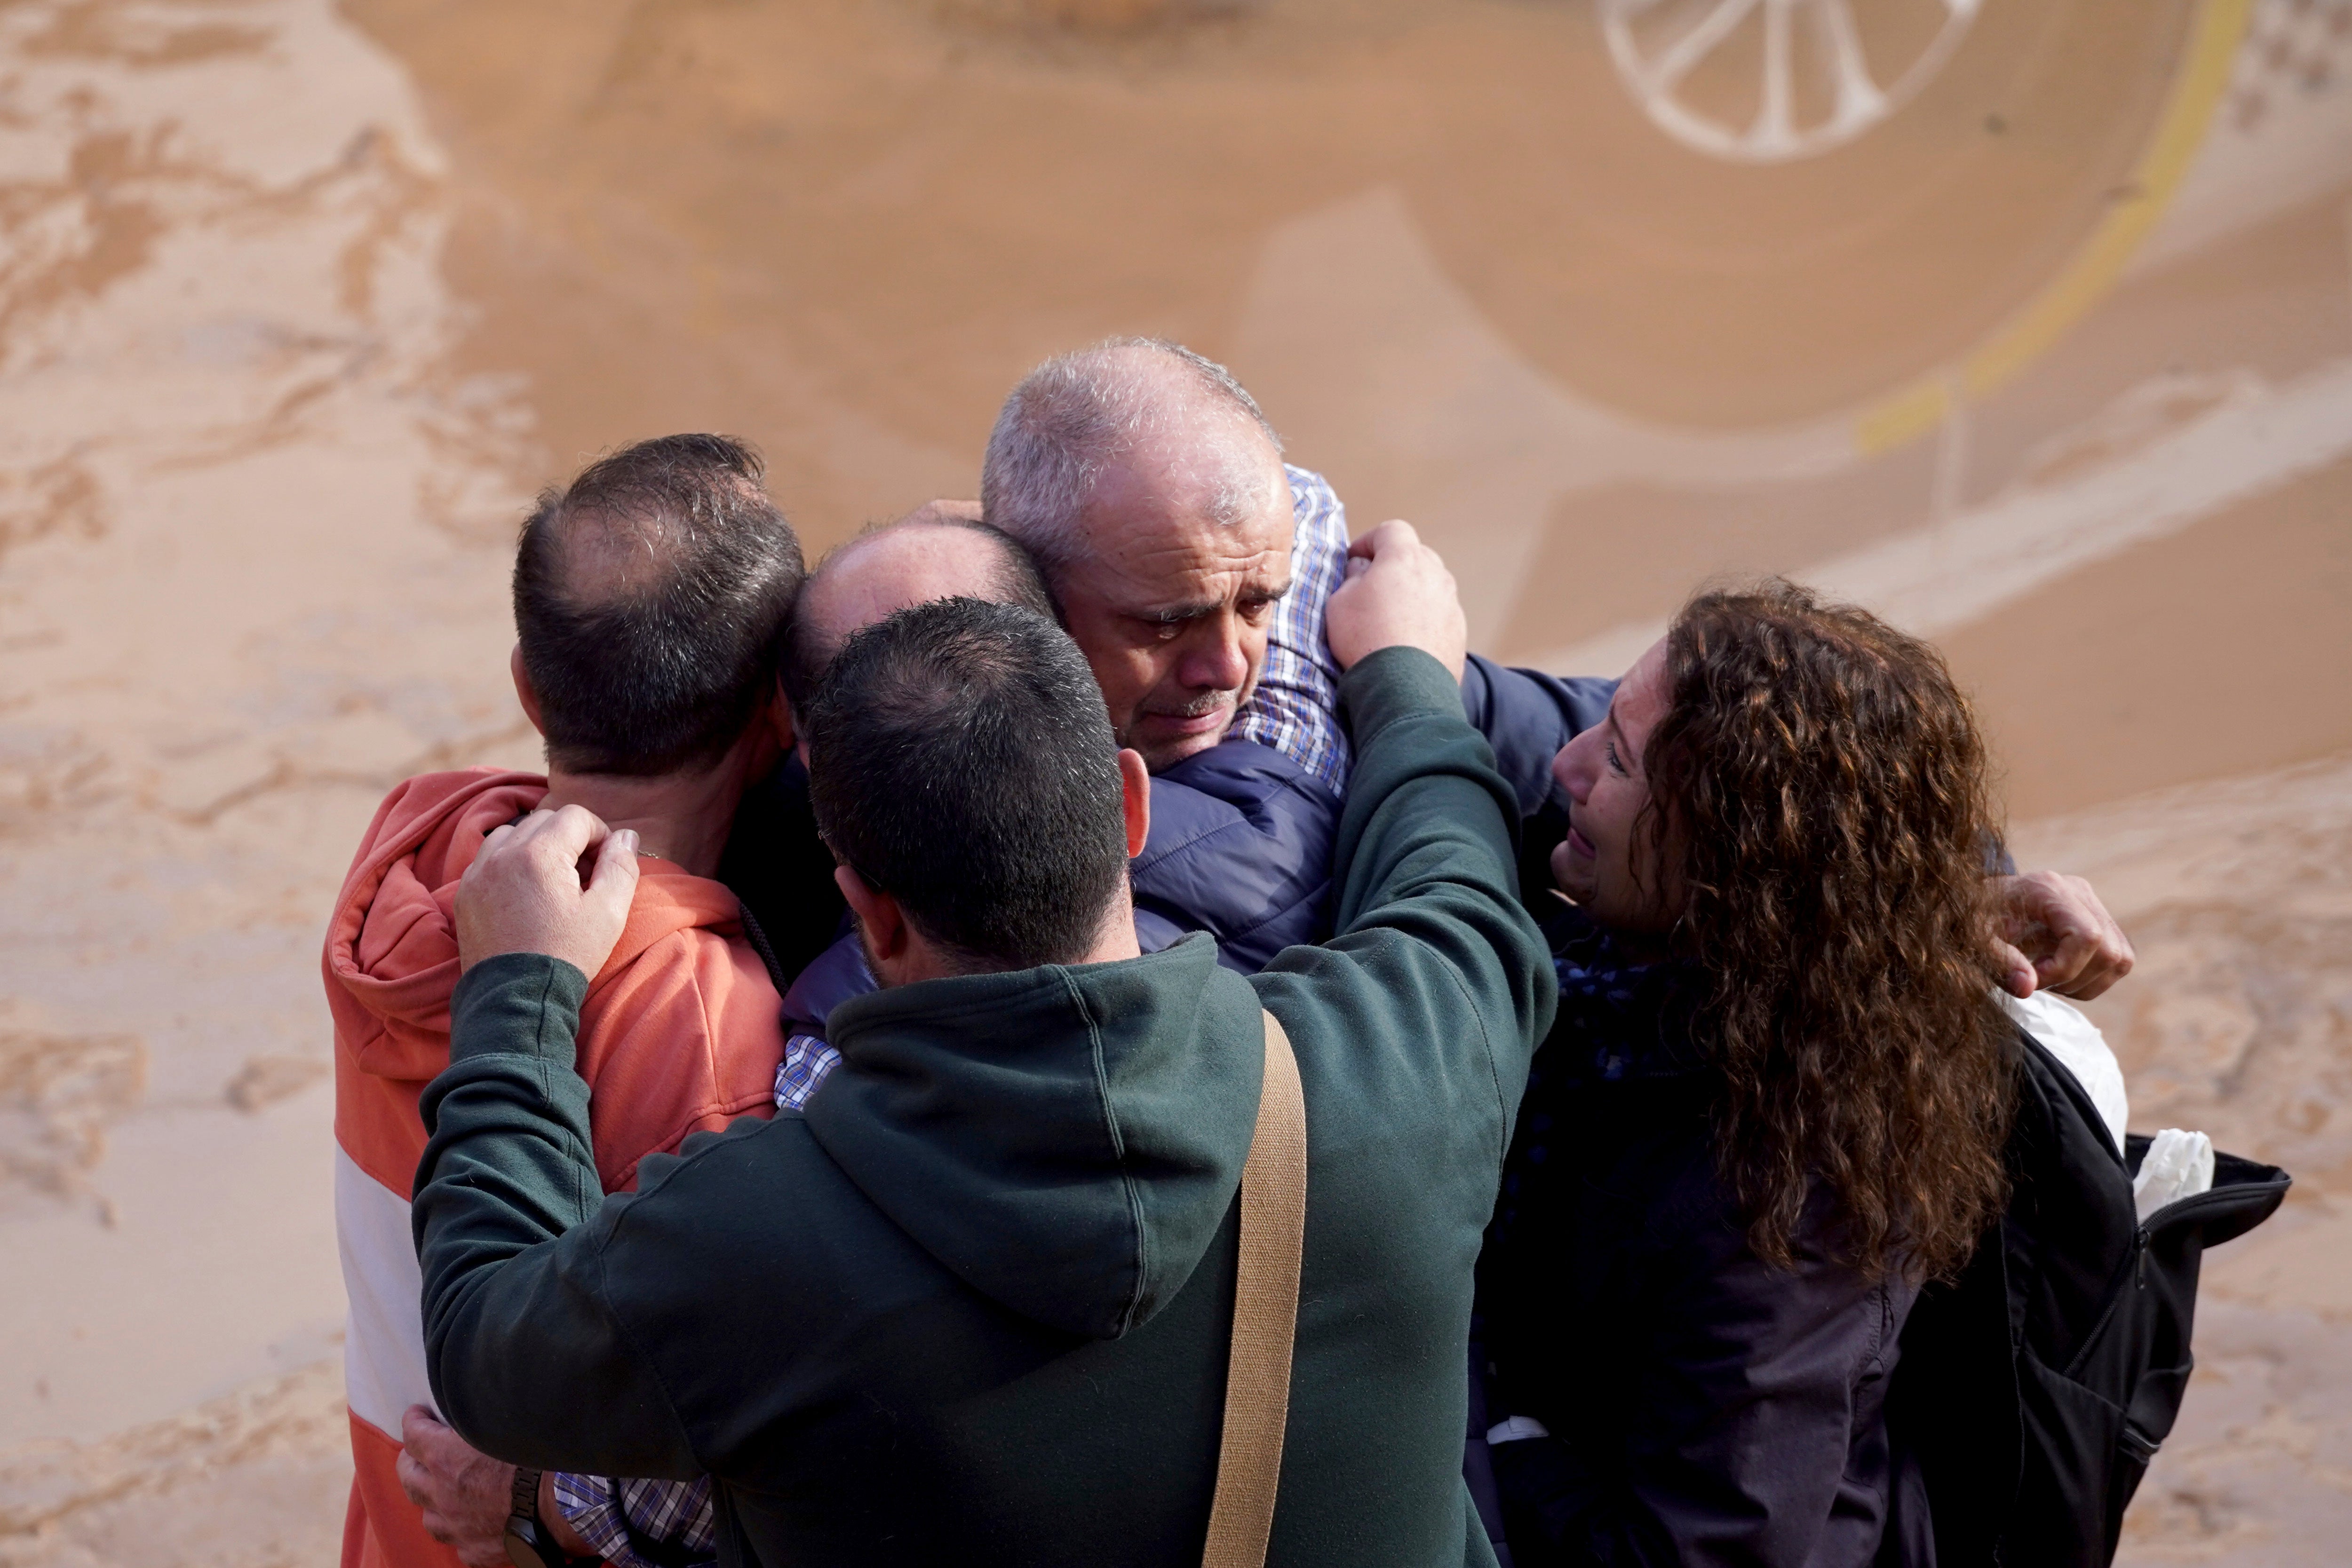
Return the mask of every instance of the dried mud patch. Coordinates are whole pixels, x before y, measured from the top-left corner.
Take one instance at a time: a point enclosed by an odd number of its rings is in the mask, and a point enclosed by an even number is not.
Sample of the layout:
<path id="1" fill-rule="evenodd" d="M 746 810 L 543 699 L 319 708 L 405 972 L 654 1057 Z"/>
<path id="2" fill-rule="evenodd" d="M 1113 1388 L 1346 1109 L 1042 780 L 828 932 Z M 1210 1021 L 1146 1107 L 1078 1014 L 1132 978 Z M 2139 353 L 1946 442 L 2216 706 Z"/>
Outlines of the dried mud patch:
<path id="1" fill-rule="evenodd" d="M 2299 1568 L 2340 1563 L 2352 1521 L 2352 758 L 2341 757 L 2274 772 L 2184 787 L 2021 827 L 2013 837 L 2021 861 L 2088 875 L 2126 925 L 2139 956 L 2134 974 L 2090 1008 L 2125 1066 L 2134 1129 L 2201 1128 L 2228 1151 L 2286 1166 L 2298 1183 L 2284 1210 L 2256 1232 L 2206 1254 L 2195 1343 L 2198 1367 L 2178 1423 L 2127 1513 L 2119 1564 L 2228 1563 Z"/>
<path id="2" fill-rule="evenodd" d="M 35 1443 L 0 1453 L 0 1568 L 79 1568 L 132 1562 L 178 1568 L 263 1568 L 329 1563 L 340 1548 L 341 1498 L 351 1472 L 340 1365 L 326 1360 L 291 1375 L 247 1385 L 174 1416 L 87 1444 Z"/>
<path id="3" fill-rule="evenodd" d="M 149 1062 L 147 1046 L 133 1035 L 76 1034 L 0 1028 L 0 1208 L 5 1208 L 7 1187 L 64 1197 L 85 1192 L 87 1177 L 104 1154 L 106 1126 L 137 1106 L 146 1088 Z"/>
<path id="4" fill-rule="evenodd" d="M 2143 1129 L 2167 1125 L 2200 1126 L 2226 1148 L 2251 1150 L 2321 1180 L 2352 1159 L 2352 913 L 2327 919 L 2224 903 L 2164 907 L 2132 923 L 2139 967 L 2101 1016 L 2131 1082 L 2134 1123 Z"/>

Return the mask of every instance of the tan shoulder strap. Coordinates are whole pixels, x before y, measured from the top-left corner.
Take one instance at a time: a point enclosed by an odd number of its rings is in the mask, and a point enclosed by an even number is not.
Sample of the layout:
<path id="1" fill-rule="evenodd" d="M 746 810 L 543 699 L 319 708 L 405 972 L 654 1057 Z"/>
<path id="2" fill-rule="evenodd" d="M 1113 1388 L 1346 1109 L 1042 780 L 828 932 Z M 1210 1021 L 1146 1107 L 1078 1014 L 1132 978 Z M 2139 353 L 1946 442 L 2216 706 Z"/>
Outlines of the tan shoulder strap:
<path id="1" fill-rule="evenodd" d="M 1282 1026 L 1265 1011 L 1264 1082 L 1258 1115 L 1240 1188 L 1241 1217 L 1234 1308 L 1221 1449 L 1203 1561 L 1204 1568 L 1260 1568 L 1265 1560 L 1282 1462 L 1302 1261 L 1307 1176 L 1306 1111 L 1297 1064 Z"/>

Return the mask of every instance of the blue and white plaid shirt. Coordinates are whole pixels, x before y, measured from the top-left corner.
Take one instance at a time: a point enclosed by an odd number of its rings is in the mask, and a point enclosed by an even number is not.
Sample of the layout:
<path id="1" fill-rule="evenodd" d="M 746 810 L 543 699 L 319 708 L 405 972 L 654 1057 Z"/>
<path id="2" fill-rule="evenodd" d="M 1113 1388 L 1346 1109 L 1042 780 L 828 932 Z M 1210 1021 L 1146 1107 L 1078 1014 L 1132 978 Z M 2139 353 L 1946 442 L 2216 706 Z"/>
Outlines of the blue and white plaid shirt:
<path id="1" fill-rule="evenodd" d="M 553 1481 L 557 1509 L 602 1559 L 617 1568 L 672 1568 L 711 1560 L 715 1557 L 715 1515 L 708 1477 L 690 1481 L 621 1479 L 559 1473 Z"/>
<path id="2" fill-rule="evenodd" d="M 1295 517 L 1292 588 L 1275 609 L 1262 672 L 1255 693 L 1237 716 L 1231 736 L 1267 746 L 1284 754 L 1343 795 L 1351 762 L 1349 745 L 1339 721 L 1337 687 L 1341 674 L 1325 639 L 1326 611 L 1330 595 L 1344 580 L 1349 540 L 1342 502 L 1321 475 L 1287 465 Z"/>
<path id="3" fill-rule="evenodd" d="M 1258 686 L 1238 713 L 1230 735 L 1279 751 L 1343 795 L 1352 762 L 1349 744 L 1337 716 L 1339 671 L 1325 637 L 1328 599 L 1343 580 L 1349 541 L 1343 504 L 1320 474 L 1286 465 L 1295 517 L 1291 589 L 1275 608 Z M 708 1478 L 684 1482 L 558 1475 L 555 1485 L 558 1507 L 571 1524 L 615 1568 L 672 1568 L 712 1558 L 716 1523 Z M 776 1074 L 775 1101 L 779 1110 L 800 1113 L 842 1059 L 837 1051 L 814 1036 L 797 1033 L 789 1039 Z"/>
<path id="4" fill-rule="evenodd" d="M 798 1032 L 789 1038 L 776 1074 L 774 1098 L 778 1109 L 800 1112 L 841 1060 L 839 1053 L 823 1040 L 812 1035 Z"/>

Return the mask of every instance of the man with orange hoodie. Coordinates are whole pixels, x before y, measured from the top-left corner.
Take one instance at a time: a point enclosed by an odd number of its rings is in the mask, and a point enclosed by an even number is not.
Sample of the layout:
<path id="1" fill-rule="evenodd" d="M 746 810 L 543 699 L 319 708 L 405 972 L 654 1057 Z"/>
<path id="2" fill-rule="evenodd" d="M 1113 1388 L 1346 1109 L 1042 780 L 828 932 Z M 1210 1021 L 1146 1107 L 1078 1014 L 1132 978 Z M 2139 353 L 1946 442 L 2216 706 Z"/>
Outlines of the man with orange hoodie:
<path id="1" fill-rule="evenodd" d="M 327 937 L 323 969 L 336 1030 L 338 1232 L 350 1308 L 345 1355 L 355 1474 L 346 1521 L 342 1568 L 499 1563 L 498 1521 L 427 1520 L 404 1494 L 399 1468 L 404 1436 L 483 1469 L 512 1470 L 463 1448 L 430 1408 L 408 1199 L 426 1136 L 416 1109 L 420 1090 L 448 1064 L 449 997 L 458 974 L 452 911 L 458 881 L 490 831 L 536 808 L 577 804 L 638 835 L 641 875 L 624 939 L 593 981 L 582 1017 L 581 1070 L 593 1087 L 593 1158 L 605 1192 L 632 1188 L 641 1159 L 746 1113 L 769 1114 L 782 1048 L 778 993 L 739 900 L 714 877 L 744 787 L 773 767 L 791 736 L 774 693 L 772 653 L 803 571 L 796 536 L 762 490 L 757 455 L 724 436 L 660 437 L 608 456 L 541 497 L 521 533 L 514 575 L 516 692 L 547 745 L 547 777 L 483 768 L 412 778 L 380 805 L 347 877 Z"/>

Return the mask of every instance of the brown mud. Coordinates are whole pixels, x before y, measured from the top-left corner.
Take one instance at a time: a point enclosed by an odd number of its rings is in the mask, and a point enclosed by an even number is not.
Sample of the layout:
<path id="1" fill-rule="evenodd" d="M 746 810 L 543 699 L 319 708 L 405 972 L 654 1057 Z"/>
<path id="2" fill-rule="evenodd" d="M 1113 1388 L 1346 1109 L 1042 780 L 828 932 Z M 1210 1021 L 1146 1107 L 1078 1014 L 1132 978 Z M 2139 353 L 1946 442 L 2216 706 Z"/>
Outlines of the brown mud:
<path id="1" fill-rule="evenodd" d="M 0 1564 L 318 1563 L 339 1539 L 342 1466 L 320 924 L 374 800 L 412 771 L 533 755 L 506 681 L 505 549 L 526 497 L 593 452 L 660 430 L 724 428 L 764 447 L 776 492 L 816 546 L 935 494 L 968 495 L 997 400 L 1035 359 L 1112 331 L 1172 335 L 1230 361 L 1363 524 L 1409 516 L 1456 567 L 1482 648 L 1567 669 L 1621 668 L 1700 580 L 1782 570 L 1854 595 L 1942 641 L 1997 737 L 2021 856 L 2091 874 L 2141 941 L 2142 970 L 2097 1009 L 2130 1072 L 2136 1125 L 2184 1124 L 2297 1171 L 2298 1195 L 2273 1227 L 2213 1256 L 2189 1410 L 2129 1521 L 2127 1562 L 2328 1563 L 2352 1518 L 2348 977 L 2352 672 L 2352 0 L 1990 0 L 1947 37 L 1937 0 L 1853 0 L 1873 57 L 1923 63 L 1883 114 L 1831 135 L 1841 100 L 1801 74 L 1789 101 L 1795 156 L 1764 144 L 1757 36 L 1738 29 L 1647 107 L 1612 45 L 1654 60 L 1665 8 L 1581 0 L 25 0 L 0 10 Z"/>

